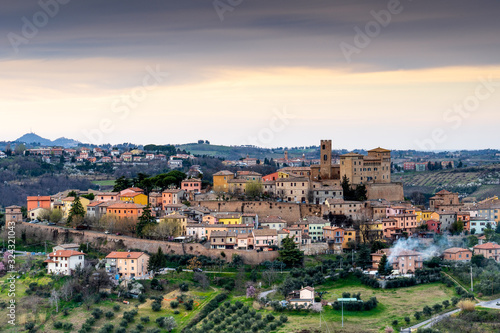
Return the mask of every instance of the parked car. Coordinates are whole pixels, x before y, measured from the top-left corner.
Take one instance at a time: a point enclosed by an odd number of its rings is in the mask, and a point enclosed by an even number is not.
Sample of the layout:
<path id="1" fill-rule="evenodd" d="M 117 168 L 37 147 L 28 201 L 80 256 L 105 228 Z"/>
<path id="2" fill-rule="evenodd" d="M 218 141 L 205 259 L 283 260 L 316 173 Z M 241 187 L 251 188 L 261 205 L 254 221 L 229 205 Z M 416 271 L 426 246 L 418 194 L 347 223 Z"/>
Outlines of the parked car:
<path id="1" fill-rule="evenodd" d="M 56 223 L 50 222 L 48 222 L 49 227 L 50 226 L 52 226 L 56 225 Z"/>
<path id="2" fill-rule="evenodd" d="M 200 268 L 197 268 L 193 269 L 193 272 L 200 272 L 204 271 Z"/>
<path id="3" fill-rule="evenodd" d="M 111 233 L 107 230 L 106 229 L 105 234 L 109 234 Z"/>

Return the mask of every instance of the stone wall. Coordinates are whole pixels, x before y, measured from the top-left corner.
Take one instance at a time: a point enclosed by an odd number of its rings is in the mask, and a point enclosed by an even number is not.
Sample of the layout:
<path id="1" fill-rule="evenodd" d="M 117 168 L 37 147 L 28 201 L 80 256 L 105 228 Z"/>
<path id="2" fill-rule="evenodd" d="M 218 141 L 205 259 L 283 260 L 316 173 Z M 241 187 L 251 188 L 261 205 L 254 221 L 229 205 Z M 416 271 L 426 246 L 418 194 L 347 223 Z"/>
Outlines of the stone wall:
<path id="1" fill-rule="evenodd" d="M 404 201 L 403 183 L 395 183 L 379 184 L 366 184 L 367 194 L 368 200 L 384 199 L 391 202 L 395 202 Z"/>
<path id="2" fill-rule="evenodd" d="M 225 253 L 227 261 L 231 261 L 233 253 L 241 256 L 246 264 L 255 265 L 267 260 L 272 261 L 278 257 L 278 251 L 272 251 L 262 252 L 239 250 L 221 250 L 207 249 L 203 245 L 196 243 L 182 243 L 158 241 L 141 239 L 125 236 L 119 236 L 106 234 L 94 231 L 81 231 L 36 224 L 23 223 L 16 225 L 17 239 L 21 234 L 25 230 L 28 239 L 36 239 L 42 242 L 46 240 L 56 244 L 71 243 L 76 243 L 80 244 L 88 242 L 96 246 L 105 251 L 124 250 L 135 250 L 146 251 L 150 253 L 156 252 L 159 246 L 165 254 L 184 254 L 203 255 L 211 257 L 221 257 L 221 252 Z M 48 252 L 53 249 L 47 249 Z"/>
<path id="3" fill-rule="evenodd" d="M 258 214 L 260 217 L 271 216 L 279 216 L 288 222 L 295 222 L 305 216 L 312 215 L 322 216 L 327 209 L 325 205 L 302 204 L 259 201 L 249 201 L 245 202 L 237 201 L 193 201 L 191 206 L 196 206 L 201 205 L 218 212 L 229 212 L 252 213 Z"/>

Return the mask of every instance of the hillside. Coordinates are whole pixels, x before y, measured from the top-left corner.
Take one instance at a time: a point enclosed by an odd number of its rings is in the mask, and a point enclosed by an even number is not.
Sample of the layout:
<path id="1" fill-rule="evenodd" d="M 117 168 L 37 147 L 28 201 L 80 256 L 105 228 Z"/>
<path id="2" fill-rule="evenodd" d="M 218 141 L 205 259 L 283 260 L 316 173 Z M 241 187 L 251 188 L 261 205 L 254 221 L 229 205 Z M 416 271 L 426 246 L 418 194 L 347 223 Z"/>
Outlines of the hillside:
<path id="1" fill-rule="evenodd" d="M 76 147 L 80 142 L 75 140 L 62 137 L 52 141 L 48 139 L 42 137 L 34 133 L 27 133 L 22 136 L 14 141 L 16 142 L 39 146 L 61 146 L 65 148 Z"/>
<path id="2" fill-rule="evenodd" d="M 188 144 L 176 145 L 175 147 L 195 155 L 207 155 L 215 157 L 218 157 L 230 160 L 236 160 L 248 156 L 261 159 L 268 158 L 274 158 L 274 159 L 283 157 L 285 148 L 272 148 L 274 149 L 240 146 L 229 146 L 205 144 L 190 143 L 192 144 Z M 311 147 L 305 147 L 302 149 L 296 148 L 292 148 L 288 150 L 290 158 L 295 157 L 299 157 L 304 154 L 309 158 L 319 158 L 319 147 L 309 148 Z"/>
<path id="3" fill-rule="evenodd" d="M 409 172 L 393 174 L 392 179 L 395 181 L 402 181 L 404 185 L 405 195 L 408 196 L 415 191 L 431 194 L 443 189 L 457 192 L 463 195 L 474 196 L 480 199 L 500 194 L 500 164 L 493 164 L 487 166 L 448 170 L 421 172 Z"/>

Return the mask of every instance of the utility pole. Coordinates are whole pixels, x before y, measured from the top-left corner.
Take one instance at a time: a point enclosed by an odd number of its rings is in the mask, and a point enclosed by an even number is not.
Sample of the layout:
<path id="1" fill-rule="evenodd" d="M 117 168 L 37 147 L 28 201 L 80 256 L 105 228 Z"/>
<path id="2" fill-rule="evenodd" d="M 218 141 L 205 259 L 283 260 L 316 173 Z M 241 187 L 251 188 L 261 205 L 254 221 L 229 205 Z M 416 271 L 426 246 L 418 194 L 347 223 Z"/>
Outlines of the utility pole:
<path id="1" fill-rule="evenodd" d="M 472 266 L 472 262 L 470 267 L 471 283 L 471 292 L 473 292 L 473 281 Z"/>
<path id="2" fill-rule="evenodd" d="M 47 245 L 46 241 L 44 241 L 45 249 L 45 253 L 47 253 Z"/>

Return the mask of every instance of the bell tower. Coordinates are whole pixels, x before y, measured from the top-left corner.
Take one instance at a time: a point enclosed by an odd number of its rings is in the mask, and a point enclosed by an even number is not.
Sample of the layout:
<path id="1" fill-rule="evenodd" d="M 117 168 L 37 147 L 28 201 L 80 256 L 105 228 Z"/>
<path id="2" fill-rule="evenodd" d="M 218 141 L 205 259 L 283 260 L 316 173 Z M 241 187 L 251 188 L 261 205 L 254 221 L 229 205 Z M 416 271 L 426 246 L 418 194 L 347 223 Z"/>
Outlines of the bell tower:
<path id="1" fill-rule="evenodd" d="M 332 141 L 330 140 L 321 140 L 320 151 L 321 155 L 320 156 L 320 175 L 321 179 L 331 179 L 333 178 L 332 171 Z"/>

